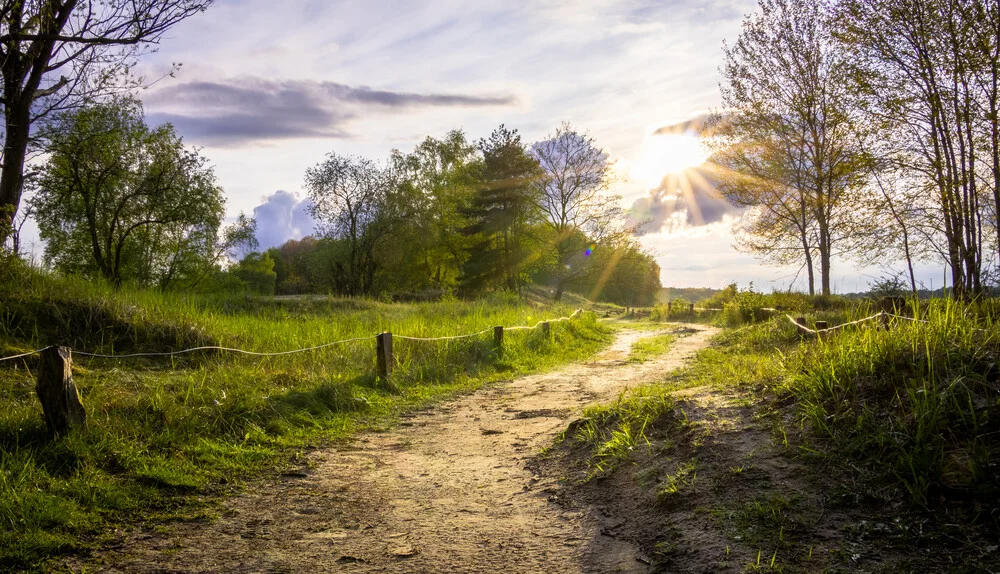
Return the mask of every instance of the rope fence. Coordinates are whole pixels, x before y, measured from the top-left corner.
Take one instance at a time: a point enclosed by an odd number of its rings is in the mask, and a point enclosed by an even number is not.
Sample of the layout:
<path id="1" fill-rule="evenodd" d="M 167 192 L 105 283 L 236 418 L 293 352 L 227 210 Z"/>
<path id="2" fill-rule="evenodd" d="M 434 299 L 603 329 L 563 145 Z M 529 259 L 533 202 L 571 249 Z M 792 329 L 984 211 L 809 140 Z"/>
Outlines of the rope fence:
<path id="1" fill-rule="evenodd" d="M 881 311 L 871 316 L 830 327 L 826 327 L 826 321 L 816 321 L 816 329 L 809 328 L 805 323 L 805 318 L 801 317 L 797 319 L 785 314 L 786 318 L 802 332 L 818 335 L 834 331 L 850 326 L 879 319 L 884 318 L 883 326 L 888 328 L 888 320 L 891 318 L 900 319 L 921 324 L 932 324 L 927 320 Z M 990 329 L 976 328 L 974 330 L 982 332 L 990 332 Z"/>
<path id="2" fill-rule="evenodd" d="M 372 340 L 371 336 L 345 339 L 314 346 L 285 351 L 271 352 L 259 352 L 230 347 L 218 346 L 202 346 L 167 352 L 149 352 L 122 354 L 102 354 L 73 350 L 74 355 L 96 358 L 117 360 L 142 357 L 165 357 L 186 354 L 198 351 L 212 350 L 254 356 L 267 357 L 287 355 L 318 350 L 332 346 L 354 342 Z M 572 315 L 549 320 L 542 320 L 532 326 L 490 327 L 474 333 L 452 336 L 430 337 L 419 337 L 400 335 L 393 335 L 394 339 L 428 342 L 462 339 L 477 337 L 498 329 L 508 331 L 543 328 L 547 324 L 569 320 L 581 314 L 583 309 L 578 309 Z M 50 347 L 44 347 L 35 350 L 15 355 L 0 358 L 0 362 L 12 360 L 39 354 Z"/>
<path id="3" fill-rule="evenodd" d="M 0 363 L 39 354 L 38 378 L 36 392 L 42 404 L 46 422 L 51 432 L 59 434 L 85 423 L 86 414 L 72 376 L 72 349 L 64 346 L 50 346 L 44 348 L 0 358 Z M 202 346 L 167 352 L 149 352 L 122 354 L 106 354 L 75 351 L 78 356 L 116 360 L 143 357 L 168 357 L 200 351 L 216 351 L 261 357 L 273 357 L 308 352 L 343 344 L 361 341 L 370 341 L 373 337 L 355 337 L 292 350 L 272 352 L 260 352 L 224 346 Z M 420 342 L 434 342 L 479 337 L 493 330 L 493 347 L 497 357 L 502 357 L 504 331 L 541 329 L 546 338 L 550 337 L 552 323 L 570 320 L 581 314 L 583 309 L 577 309 L 572 315 L 556 319 L 540 321 L 533 326 L 491 327 L 474 333 L 437 337 L 396 336 L 397 339 Z M 375 336 L 377 376 L 382 380 L 387 380 L 396 365 L 402 364 L 393 353 L 393 333 L 383 332 Z"/>

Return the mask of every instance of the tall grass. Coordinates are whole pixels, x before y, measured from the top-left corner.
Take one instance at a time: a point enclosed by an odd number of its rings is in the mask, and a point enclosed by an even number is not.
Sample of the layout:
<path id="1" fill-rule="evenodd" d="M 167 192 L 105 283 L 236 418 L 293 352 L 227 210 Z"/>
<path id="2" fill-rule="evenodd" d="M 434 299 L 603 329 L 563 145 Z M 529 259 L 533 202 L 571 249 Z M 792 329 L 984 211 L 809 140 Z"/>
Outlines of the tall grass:
<path id="1" fill-rule="evenodd" d="M 471 333 L 496 325 L 533 325 L 539 320 L 571 314 L 572 309 L 558 306 L 538 308 L 504 296 L 481 301 L 400 304 L 322 297 L 282 300 L 235 297 L 204 297 L 125 289 L 118 291 L 101 284 L 31 274 L 5 286 L 0 297 L 0 356 L 57 343 L 96 353 L 175 350 L 198 344 L 215 344 L 262 352 L 282 351 L 360 337 L 364 340 L 299 354 L 264 358 L 206 352 L 174 357 L 113 360 L 74 357 L 74 377 L 88 412 L 87 428 L 56 438 L 48 437 L 33 390 L 33 359 L 0 363 L 0 479 L 0 568 L 44 567 L 46 558 L 96 542 L 115 523 L 197 513 L 199 496 L 225 491 L 231 484 L 282 466 L 300 448 L 344 437 L 358 429 L 382 426 L 402 411 L 482 384 L 589 355 L 608 340 L 608 331 L 590 314 L 552 325 L 549 338 L 538 329 L 507 332 L 502 357 L 495 353 L 490 332 L 477 338 L 435 342 L 395 340 L 397 366 L 388 382 L 375 377 L 374 335 L 382 330 L 408 336 L 431 337 Z"/>
<path id="2" fill-rule="evenodd" d="M 776 417 L 783 436 L 800 435 L 804 451 L 862 473 L 858 478 L 882 490 L 894 490 L 918 508 L 929 508 L 941 500 L 970 499 L 996 502 L 1000 493 L 1000 361 L 1000 302 L 987 300 L 967 305 L 947 300 L 920 303 L 912 312 L 920 321 L 894 320 L 887 331 L 873 321 L 823 335 L 802 337 L 783 313 L 722 332 L 689 368 L 676 372 L 660 384 L 632 390 L 630 395 L 591 414 L 576 437 L 594 447 L 595 461 L 605 468 L 610 453 L 630 454 L 616 445 L 622 442 L 621 426 L 628 424 L 629 444 L 641 444 L 663 429 L 642 414 L 646 403 L 669 409 L 673 389 L 701 385 L 743 387 L 753 398 L 766 397 L 759 409 L 793 415 Z M 795 312 L 836 325 L 869 316 L 878 310 L 864 302 L 851 307 L 827 303 L 807 312 L 800 308 Z M 657 420 L 670 421 L 663 411 L 657 411 Z M 799 424 L 785 427 L 790 419 Z"/>
<path id="3" fill-rule="evenodd" d="M 896 320 L 889 331 L 872 328 L 851 329 L 803 347 L 789 361 L 782 391 L 796 400 L 802 420 L 814 432 L 851 459 L 864 461 L 898 480 L 915 503 L 925 506 L 938 497 L 997 495 L 1000 478 L 997 468 L 1000 440 L 1000 378 L 997 362 L 1000 340 L 992 304 L 964 305 L 947 300 L 924 306 L 923 322 Z"/>

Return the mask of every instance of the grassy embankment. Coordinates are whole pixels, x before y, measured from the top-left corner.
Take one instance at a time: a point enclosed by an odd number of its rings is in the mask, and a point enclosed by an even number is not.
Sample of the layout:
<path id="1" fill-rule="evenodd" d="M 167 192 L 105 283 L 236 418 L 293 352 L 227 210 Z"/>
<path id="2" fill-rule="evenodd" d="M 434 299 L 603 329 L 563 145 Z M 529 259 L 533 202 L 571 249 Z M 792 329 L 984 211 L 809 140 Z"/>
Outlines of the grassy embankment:
<path id="1" fill-rule="evenodd" d="M 329 298 L 290 300 L 188 296 L 124 289 L 117 291 L 102 285 L 21 272 L 0 284 L 0 357 L 53 344 L 65 344 L 82 351 L 113 353 L 175 350 L 202 345 L 220 345 L 264 352 L 283 351 L 357 337 L 363 340 L 305 353 L 266 358 L 207 352 L 164 358 L 111 360 L 74 357 L 74 378 L 88 413 L 87 429 L 54 439 L 47 435 L 34 389 L 35 357 L 0 364 L 0 537 L 0 569 L 43 567 L 47 559 L 99 543 L 114 526 L 141 520 L 155 521 L 210 512 L 212 495 L 225 493 L 241 481 L 276 471 L 294 460 L 301 449 L 349 436 L 360 429 L 385 427 L 400 412 L 494 381 L 588 356 L 609 339 L 609 332 L 589 312 L 571 321 L 553 323 L 550 340 L 539 329 L 507 332 L 503 357 L 495 356 L 491 332 L 472 339 L 433 342 L 394 340 L 397 366 L 389 382 L 376 379 L 373 335 L 386 329 L 398 335 L 431 337 L 473 333 L 495 325 L 527 325 L 572 313 L 568 306 L 536 307 L 511 298 L 411 304 Z"/>
<path id="2" fill-rule="evenodd" d="M 952 565 L 972 571 L 996 553 L 995 536 L 1000 530 L 1000 373 L 998 366 L 1000 305 L 994 300 L 969 306 L 948 301 L 925 302 L 918 313 L 927 323 L 895 320 L 887 332 L 870 323 L 803 340 L 782 312 L 766 320 L 758 307 L 775 306 L 770 298 L 751 293 L 743 302 L 729 301 L 715 320 L 720 325 L 741 325 L 725 330 L 691 366 L 654 385 L 635 389 L 615 403 L 591 408 L 568 434 L 573 444 L 586 445 L 591 455 L 589 477 L 601 476 L 644 457 L 679 457 L 670 474 L 641 480 L 663 505 L 673 504 L 673 494 L 689 489 L 710 469 L 699 468 L 698 438 L 678 452 L 677 447 L 690 433 L 690 422 L 674 390 L 705 385 L 736 397 L 751 410 L 758 425 L 770 427 L 773 446 L 799 464 L 823 486 L 816 489 L 826 502 L 809 517 L 794 507 L 802 497 L 748 481 L 749 502 L 716 497 L 718 508 L 703 508 L 739 544 L 757 544 L 759 558 L 744 565 L 748 571 L 809 570 L 822 567 L 824 558 L 813 558 L 814 534 L 809 530 L 824 518 L 850 538 L 879 541 L 875 549 L 896 547 L 898 563 Z M 838 324 L 873 314 L 871 307 L 826 299 L 813 302 L 801 296 L 792 312 Z M 734 482 L 753 461 L 713 471 L 723 491 L 738 491 Z M 832 516 L 838 512 L 867 518 L 839 525 Z M 859 557 L 849 552 L 840 564 L 851 564 Z M 906 555 L 912 548 L 931 549 L 927 554 Z M 796 301 L 783 295 L 785 308 Z"/>

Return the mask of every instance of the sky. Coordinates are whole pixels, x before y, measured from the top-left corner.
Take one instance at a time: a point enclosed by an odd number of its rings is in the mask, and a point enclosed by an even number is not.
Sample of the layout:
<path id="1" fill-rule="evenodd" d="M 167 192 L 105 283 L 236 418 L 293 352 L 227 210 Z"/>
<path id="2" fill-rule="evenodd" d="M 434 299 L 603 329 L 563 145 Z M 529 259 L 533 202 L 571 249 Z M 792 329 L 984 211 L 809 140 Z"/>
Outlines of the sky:
<path id="1" fill-rule="evenodd" d="M 685 150 L 662 145 L 662 135 L 718 107 L 722 41 L 737 38 L 744 15 L 755 10 L 756 0 L 535 0 L 531 2 L 399 1 L 218 0 L 211 8 L 173 27 L 162 40 L 157 52 L 143 57 L 138 70 L 156 83 L 139 94 L 151 123 L 169 122 L 210 161 L 227 196 L 228 216 L 243 212 L 257 216 L 263 248 L 309 233 L 312 225 L 302 200 L 304 172 L 331 152 L 385 159 L 393 148 L 408 151 L 428 135 L 440 137 L 453 128 L 463 128 L 471 139 L 487 136 L 500 123 L 518 129 L 526 143 L 542 139 L 565 121 L 591 134 L 628 178 L 615 187 L 625 206 L 642 212 L 650 222 L 639 240 L 658 258 L 663 286 L 720 287 L 732 282 L 767 290 L 803 286 L 798 269 L 764 265 L 733 247 L 740 213 L 700 192 L 691 206 L 659 180 L 664 168 L 685 158 Z M 836 261 L 834 283 L 839 293 L 861 290 L 885 271 Z M 920 268 L 920 280 L 940 284 L 940 268 Z M 29 227 L 23 244 L 38 249 L 37 232 Z M 176 63 L 181 66 L 173 76 L 165 76 Z"/>

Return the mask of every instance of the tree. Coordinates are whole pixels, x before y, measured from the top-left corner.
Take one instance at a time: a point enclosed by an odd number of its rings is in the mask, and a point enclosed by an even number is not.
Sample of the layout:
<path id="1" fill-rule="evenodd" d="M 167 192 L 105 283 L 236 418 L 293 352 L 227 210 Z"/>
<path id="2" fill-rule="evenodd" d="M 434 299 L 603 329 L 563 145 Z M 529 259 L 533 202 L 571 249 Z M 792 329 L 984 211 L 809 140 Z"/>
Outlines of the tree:
<path id="1" fill-rule="evenodd" d="M 594 267 L 598 272 L 575 280 L 571 285 L 575 290 L 582 293 L 594 301 L 608 301 L 627 306 L 651 305 L 662 287 L 660 280 L 660 268 L 653 256 L 642 250 L 631 236 L 613 238 L 595 245 L 586 256 L 593 260 Z"/>
<path id="2" fill-rule="evenodd" d="M 782 260 L 796 242 L 809 273 L 812 293 L 813 251 L 818 255 L 822 294 L 830 294 L 830 268 L 836 245 L 848 234 L 850 222 L 846 208 L 851 192 L 863 183 L 862 155 L 857 151 L 847 88 L 845 59 L 829 35 L 822 4 L 807 0 L 759 0 L 760 13 L 746 18 L 743 30 L 735 44 L 726 47 L 722 91 L 725 113 L 714 118 L 718 147 L 714 160 L 720 165 L 720 189 L 734 204 L 758 206 L 762 224 L 749 229 L 762 240 L 753 246 L 766 254 L 779 253 Z"/>
<path id="3" fill-rule="evenodd" d="M 538 208 L 542 215 L 542 225 L 548 229 L 548 241 L 552 258 L 550 269 L 556 280 L 555 300 L 559 301 L 567 283 L 582 279 L 595 271 L 594 260 L 586 255 L 589 244 L 632 232 L 623 225 L 624 213 L 620 206 L 620 196 L 606 194 L 613 179 L 607 153 L 596 145 L 592 137 L 577 132 L 566 122 L 547 139 L 532 145 L 531 154 L 538 162 L 545 175 L 536 181 Z"/>
<path id="4" fill-rule="evenodd" d="M 407 207 L 395 197 L 396 180 L 393 172 L 366 158 L 341 156 L 331 152 L 325 160 L 307 170 L 305 184 L 311 202 L 310 213 L 318 220 L 322 235 L 338 244 L 337 256 L 330 261 L 336 291 L 349 296 L 369 294 L 374 291 L 376 274 L 381 268 L 382 251 L 407 215 Z"/>
<path id="5" fill-rule="evenodd" d="M 5 243 L 11 232 L 11 224 L 18 210 L 23 188 L 23 168 L 33 137 L 32 127 L 38 120 L 94 101 L 101 96 L 135 87 L 142 81 L 129 73 L 138 56 L 157 42 L 164 32 L 180 21 L 206 8 L 213 0 L 51 0 L 0 0 L 0 103 L 4 113 L 2 160 L 0 176 L 0 246 Z"/>
<path id="6" fill-rule="evenodd" d="M 460 231 L 469 224 L 462 211 L 468 204 L 482 172 L 482 163 L 478 157 L 476 146 L 470 143 L 462 130 L 452 130 L 442 139 L 428 137 L 409 154 L 394 152 L 392 157 L 393 169 L 399 176 L 399 193 L 408 199 L 413 213 L 405 222 L 404 239 L 398 247 L 396 260 L 392 266 L 404 274 L 410 270 L 407 286 L 414 289 L 429 287 L 446 288 L 454 286 L 461 272 L 470 243 L 470 237 Z"/>
<path id="7" fill-rule="evenodd" d="M 1000 249 L 1000 128 L 998 121 L 998 81 L 1000 74 L 1000 9 L 995 2 L 984 0 L 849 0 L 839 3 L 833 11 L 837 37 L 853 55 L 853 88 L 858 94 L 868 119 L 886 125 L 885 137 L 897 151 L 891 166 L 915 180 L 922 195 L 933 203 L 922 226 L 930 229 L 924 234 L 932 245 L 940 243 L 939 252 L 950 268 L 955 298 L 973 297 L 983 292 L 983 230 L 992 218 L 997 231 L 997 244 Z"/>
<path id="8" fill-rule="evenodd" d="M 275 291 L 276 279 L 275 262 L 268 253 L 253 252 L 247 255 L 229 270 L 233 275 L 241 280 L 251 292 L 263 295 L 273 295 Z"/>
<path id="9" fill-rule="evenodd" d="M 537 207 L 538 203 L 536 182 L 541 176 L 539 164 L 526 150 L 517 131 L 501 125 L 486 139 L 481 139 L 478 145 L 483 157 L 481 182 L 472 197 L 468 207 L 460 211 L 471 221 L 463 232 L 474 240 L 462 269 L 461 285 L 465 291 L 474 292 L 489 288 L 501 288 L 513 291 L 519 290 L 526 281 L 526 274 L 537 258 L 529 228 L 538 218 Z"/>
<path id="10" fill-rule="evenodd" d="M 197 151 L 186 149 L 170 124 L 150 129 L 145 123 L 141 103 L 130 97 L 59 114 L 51 134 L 50 157 L 41 170 L 33 203 L 42 238 L 47 242 L 45 256 L 56 268 L 65 272 L 97 273 L 119 286 L 126 278 L 142 284 L 167 286 L 182 276 L 192 277 L 197 267 L 215 263 L 221 253 L 218 233 L 224 211 L 224 198 L 211 169 Z M 232 241 L 245 240 L 246 233 L 233 233 Z"/>

